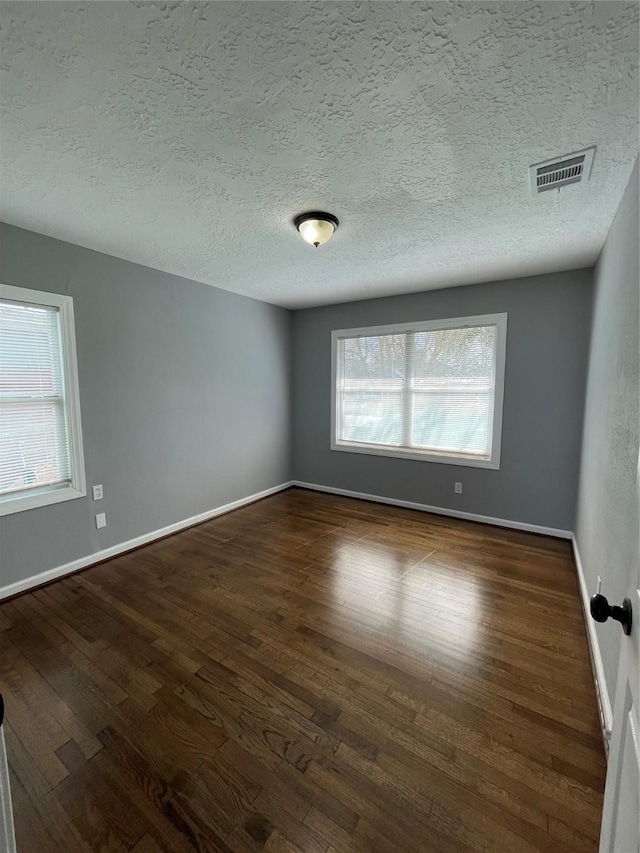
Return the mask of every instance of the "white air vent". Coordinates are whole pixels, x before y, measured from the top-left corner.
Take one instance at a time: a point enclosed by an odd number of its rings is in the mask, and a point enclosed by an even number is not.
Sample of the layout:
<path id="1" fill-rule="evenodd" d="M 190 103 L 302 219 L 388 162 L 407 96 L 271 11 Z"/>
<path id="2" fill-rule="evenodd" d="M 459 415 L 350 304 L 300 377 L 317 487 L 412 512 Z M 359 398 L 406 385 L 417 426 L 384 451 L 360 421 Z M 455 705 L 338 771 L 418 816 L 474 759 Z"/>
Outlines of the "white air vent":
<path id="1" fill-rule="evenodd" d="M 594 155 L 595 147 L 529 166 L 531 195 L 537 195 L 548 190 L 556 189 L 573 184 L 581 183 L 589 180 Z"/>

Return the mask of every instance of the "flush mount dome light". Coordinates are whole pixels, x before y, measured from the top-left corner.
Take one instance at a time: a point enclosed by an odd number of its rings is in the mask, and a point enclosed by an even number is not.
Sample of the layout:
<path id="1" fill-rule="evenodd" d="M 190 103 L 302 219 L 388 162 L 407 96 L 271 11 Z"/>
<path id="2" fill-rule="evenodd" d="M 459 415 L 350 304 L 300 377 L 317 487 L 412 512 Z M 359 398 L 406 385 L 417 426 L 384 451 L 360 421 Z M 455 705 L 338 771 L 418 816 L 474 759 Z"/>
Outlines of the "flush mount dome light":
<path id="1" fill-rule="evenodd" d="M 317 247 L 325 243 L 330 239 L 337 228 L 339 223 L 338 219 L 334 215 L 324 212 L 312 211 L 297 216 L 294 221 L 295 226 L 305 241 Z"/>

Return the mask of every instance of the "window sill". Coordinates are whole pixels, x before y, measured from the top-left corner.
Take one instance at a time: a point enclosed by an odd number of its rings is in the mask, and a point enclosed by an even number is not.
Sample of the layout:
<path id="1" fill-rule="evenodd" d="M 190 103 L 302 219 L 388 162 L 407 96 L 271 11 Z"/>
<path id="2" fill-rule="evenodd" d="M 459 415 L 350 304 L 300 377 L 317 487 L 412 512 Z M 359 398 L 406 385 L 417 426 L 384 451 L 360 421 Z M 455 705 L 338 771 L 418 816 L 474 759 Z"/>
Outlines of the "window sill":
<path id="1" fill-rule="evenodd" d="M 19 497 L 14 496 L 0 499 L 0 516 L 3 516 L 65 501 L 80 498 L 86 496 L 86 490 L 76 488 L 72 486 L 66 486 L 59 488 L 55 488 L 45 489 L 36 493 L 32 493 Z"/>
<path id="2" fill-rule="evenodd" d="M 430 452 L 383 446 L 332 442 L 330 450 L 380 456 L 426 462 L 431 462 L 468 467 L 473 467 L 494 470 L 500 470 L 500 459 L 481 459 Z"/>

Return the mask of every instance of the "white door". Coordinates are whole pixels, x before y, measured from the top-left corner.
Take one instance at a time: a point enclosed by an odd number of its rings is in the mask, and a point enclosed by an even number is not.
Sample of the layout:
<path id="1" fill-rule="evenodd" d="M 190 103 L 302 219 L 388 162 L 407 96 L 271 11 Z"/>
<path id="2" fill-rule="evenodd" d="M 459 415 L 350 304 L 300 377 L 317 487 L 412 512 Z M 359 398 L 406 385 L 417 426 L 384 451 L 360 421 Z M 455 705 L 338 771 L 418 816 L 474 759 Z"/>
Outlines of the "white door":
<path id="1" fill-rule="evenodd" d="M 16 853 L 15 841 L 9 779 L 9 774 L 4 742 L 3 725 L 4 705 L 0 694 L 0 851 L 7 853 Z"/>
<path id="2" fill-rule="evenodd" d="M 627 595 L 632 603 L 632 627 L 630 636 L 622 636 L 616 693 L 614 703 L 612 737 L 608 762 L 600 846 L 600 853 L 640 853 L 640 555 L 635 564 L 628 567 Z M 640 460 L 639 456 L 636 496 L 636 510 L 640 525 Z M 609 620 L 609 630 L 620 630 L 619 624 Z"/>

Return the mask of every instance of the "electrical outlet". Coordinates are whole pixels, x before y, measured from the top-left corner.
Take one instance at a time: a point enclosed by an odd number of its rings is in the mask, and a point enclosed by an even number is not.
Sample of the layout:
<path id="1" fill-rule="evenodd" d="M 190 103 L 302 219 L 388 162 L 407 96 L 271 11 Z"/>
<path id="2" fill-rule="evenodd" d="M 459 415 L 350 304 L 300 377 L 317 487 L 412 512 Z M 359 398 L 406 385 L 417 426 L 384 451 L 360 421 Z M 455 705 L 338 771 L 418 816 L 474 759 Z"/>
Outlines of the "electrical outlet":
<path id="1" fill-rule="evenodd" d="M 463 486 L 461 482 L 455 482 L 454 490 L 456 494 L 462 494 L 463 490 Z"/>
<path id="2" fill-rule="evenodd" d="M 93 501 L 103 500 L 103 487 L 100 483 L 100 485 L 94 485 L 92 489 L 93 495 Z"/>
<path id="3" fill-rule="evenodd" d="M 96 528 L 99 529 L 106 527 L 106 513 L 100 513 L 95 515 Z"/>

